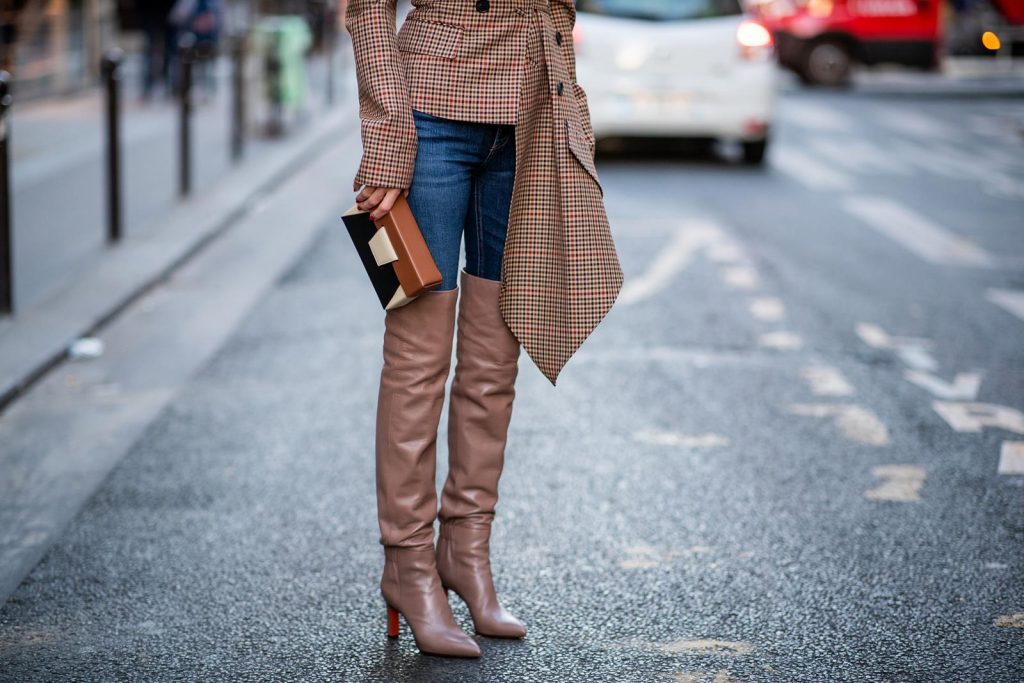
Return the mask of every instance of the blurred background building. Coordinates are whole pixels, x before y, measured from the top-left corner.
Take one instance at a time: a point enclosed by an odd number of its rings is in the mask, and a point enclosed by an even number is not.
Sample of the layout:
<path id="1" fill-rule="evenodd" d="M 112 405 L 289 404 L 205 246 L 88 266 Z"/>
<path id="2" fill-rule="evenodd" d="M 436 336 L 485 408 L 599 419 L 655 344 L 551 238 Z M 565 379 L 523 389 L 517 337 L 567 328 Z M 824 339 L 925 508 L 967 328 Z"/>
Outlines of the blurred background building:
<path id="1" fill-rule="evenodd" d="M 159 44 L 172 34 L 163 30 L 174 5 L 185 6 L 193 3 L 177 3 L 173 0 L 4 0 L 0 14 L 0 68 L 11 72 L 16 79 L 19 100 L 48 95 L 67 94 L 96 83 L 100 75 L 100 58 L 105 47 L 117 44 L 131 51 L 145 50 L 150 38 Z M 248 29 L 258 15 L 289 15 L 306 17 L 313 32 L 315 50 L 322 45 L 326 17 L 336 3 L 325 0 L 203 0 L 200 4 L 209 5 L 222 19 L 217 34 L 227 35 Z"/>
<path id="2" fill-rule="evenodd" d="M 115 0 L 6 0 L 2 16 L 2 52 L 0 64 L 18 78 L 18 88 L 24 96 L 67 92 L 95 81 L 98 75 L 99 56 L 104 46 L 114 40 L 119 27 Z"/>

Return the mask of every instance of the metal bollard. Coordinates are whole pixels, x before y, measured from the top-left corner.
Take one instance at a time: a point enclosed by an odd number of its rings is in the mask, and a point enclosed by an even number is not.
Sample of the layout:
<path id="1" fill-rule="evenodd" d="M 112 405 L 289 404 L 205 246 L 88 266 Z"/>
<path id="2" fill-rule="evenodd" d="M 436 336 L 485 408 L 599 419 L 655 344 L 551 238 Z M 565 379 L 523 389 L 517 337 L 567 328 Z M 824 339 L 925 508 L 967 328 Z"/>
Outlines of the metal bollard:
<path id="1" fill-rule="evenodd" d="M 283 110 L 283 92 L 282 75 L 283 67 L 280 57 L 280 49 L 281 37 L 279 33 L 274 32 L 265 62 L 265 77 L 267 85 L 267 94 L 270 101 L 270 120 L 268 124 L 267 131 L 270 136 L 278 136 L 282 134 L 284 129 Z"/>
<path id="2" fill-rule="evenodd" d="M 238 34 L 234 39 L 232 46 L 232 60 L 233 64 L 232 85 L 233 100 L 232 105 L 231 140 L 231 159 L 235 162 L 240 161 L 244 153 L 245 133 L 245 69 L 247 40 L 245 34 Z"/>
<path id="3" fill-rule="evenodd" d="M 124 54 L 120 48 L 112 48 L 102 55 L 101 69 L 106 89 L 106 107 L 107 123 L 106 130 L 107 152 L 107 212 L 108 224 L 107 239 L 108 243 L 116 243 L 121 239 L 122 233 L 121 166 L 120 122 L 120 92 L 121 70 Z"/>
<path id="4" fill-rule="evenodd" d="M 183 198 L 189 196 L 191 189 L 191 167 L 192 163 L 191 154 L 191 133 L 193 66 L 195 45 L 195 34 L 187 33 L 181 37 L 178 47 L 181 71 L 179 89 L 180 106 L 179 139 L 179 195 Z"/>
<path id="5" fill-rule="evenodd" d="M 325 12 L 324 43 L 326 66 L 326 101 L 328 106 L 333 106 L 335 102 L 335 76 L 334 69 L 336 37 L 337 26 L 336 28 L 337 17 L 334 8 L 327 8 Z"/>
<path id="6" fill-rule="evenodd" d="M 12 103 L 11 86 L 11 75 L 5 71 L 0 71 L 0 314 L 11 314 L 13 310 L 13 251 L 10 196 L 10 176 L 9 171 L 8 132 L 7 113 Z"/>

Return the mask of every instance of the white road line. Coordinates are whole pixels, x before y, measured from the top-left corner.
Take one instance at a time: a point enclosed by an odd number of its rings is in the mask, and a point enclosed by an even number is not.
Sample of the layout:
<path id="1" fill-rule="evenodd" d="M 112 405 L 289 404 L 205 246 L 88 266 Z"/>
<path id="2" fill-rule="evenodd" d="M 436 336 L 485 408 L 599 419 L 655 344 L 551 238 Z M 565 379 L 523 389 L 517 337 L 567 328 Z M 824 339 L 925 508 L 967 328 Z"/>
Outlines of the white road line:
<path id="1" fill-rule="evenodd" d="M 812 366 L 801 368 L 800 373 L 801 377 L 806 381 L 815 395 L 824 396 L 851 396 L 855 394 L 855 390 L 839 369 L 827 366 Z"/>
<path id="2" fill-rule="evenodd" d="M 1024 435 L 1024 413 L 1011 407 L 994 404 L 971 402 L 954 402 L 937 400 L 932 403 L 933 408 L 956 432 L 967 433 L 978 433 L 987 427 L 996 428 Z"/>
<path id="3" fill-rule="evenodd" d="M 709 221 L 683 225 L 678 229 L 672 241 L 659 251 L 657 256 L 644 273 L 627 279 L 616 302 L 621 305 L 629 305 L 648 298 L 665 288 L 679 272 L 689 265 L 697 251 L 713 241 L 721 238 L 721 230 Z"/>
<path id="4" fill-rule="evenodd" d="M 640 442 L 658 445 L 686 447 L 691 448 L 705 448 L 725 446 L 729 445 L 728 438 L 715 434 L 686 435 L 675 432 L 648 430 L 634 431 L 633 438 Z"/>
<path id="5" fill-rule="evenodd" d="M 890 153 L 884 152 L 873 144 L 865 141 L 816 137 L 810 143 L 816 153 L 844 169 L 857 173 L 881 173 L 891 175 L 908 176 L 911 172 L 911 168 L 907 163 Z"/>
<path id="6" fill-rule="evenodd" d="M 896 464 L 872 467 L 871 474 L 882 480 L 878 485 L 864 492 L 864 496 L 869 499 L 902 502 L 920 502 L 920 491 L 926 478 L 926 472 L 923 467 L 916 465 L 900 465 Z"/>
<path id="7" fill-rule="evenodd" d="M 895 143 L 892 149 L 892 153 L 931 174 L 942 176 L 958 181 L 969 179 L 979 183 L 983 191 L 988 195 L 1004 199 L 1017 199 L 1024 198 L 1024 183 L 1009 170 L 1000 170 L 992 158 L 970 154 L 945 145 L 926 144 L 903 140 Z"/>
<path id="8" fill-rule="evenodd" d="M 884 115 L 877 119 L 885 126 L 899 133 L 916 136 L 928 141 L 937 140 L 950 140 L 954 135 L 954 131 L 944 124 L 932 118 L 913 111 L 893 108 L 889 108 Z"/>
<path id="9" fill-rule="evenodd" d="M 735 263 L 747 260 L 747 257 L 743 249 L 737 244 L 726 239 L 720 243 L 711 245 L 706 252 L 707 258 L 711 261 L 717 263 Z"/>
<path id="10" fill-rule="evenodd" d="M 856 332 L 863 342 L 873 348 L 895 351 L 903 362 L 912 368 L 924 371 L 935 371 L 939 365 L 930 353 L 931 341 L 926 339 L 903 337 L 893 337 L 878 325 L 863 322 L 856 325 Z"/>
<path id="11" fill-rule="evenodd" d="M 758 341 L 759 346 L 778 350 L 800 350 L 803 346 L 803 340 L 799 335 L 788 331 L 774 331 L 760 335 Z"/>
<path id="12" fill-rule="evenodd" d="M 858 217 L 875 229 L 926 261 L 940 265 L 994 268 L 995 259 L 984 250 L 971 242 L 952 233 L 898 202 L 883 197 L 863 196 L 853 196 L 843 200 L 842 205 L 850 213 Z"/>
<path id="13" fill-rule="evenodd" d="M 784 304 L 781 299 L 774 297 L 761 297 L 753 299 L 749 303 L 749 309 L 752 316 L 759 320 L 769 322 L 778 322 L 784 319 L 786 313 Z"/>
<path id="14" fill-rule="evenodd" d="M 1001 446 L 1001 450 L 999 462 L 997 470 L 999 474 L 1016 475 L 1024 474 L 1024 442 L 1020 441 L 1004 441 Z"/>
<path id="15" fill-rule="evenodd" d="M 867 323 L 861 322 L 856 324 L 856 332 L 859 337 L 864 343 L 873 348 L 880 349 L 889 349 L 893 348 L 893 341 L 891 336 L 881 327 L 872 323 Z"/>
<path id="16" fill-rule="evenodd" d="M 788 102 L 780 109 L 781 117 L 785 120 L 807 128 L 830 132 L 837 132 L 854 133 L 856 130 L 852 120 L 834 109 L 805 102 Z"/>
<path id="17" fill-rule="evenodd" d="M 745 265 L 738 265 L 734 266 L 730 266 L 720 269 L 719 274 L 724 283 L 730 287 L 736 289 L 750 290 L 757 289 L 760 285 L 760 279 L 756 270 L 752 267 Z"/>
<path id="18" fill-rule="evenodd" d="M 980 373 L 958 373 L 952 382 L 947 382 L 930 373 L 917 370 L 908 370 L 903 374 L 906 380 L 924 389 L 937 398 L 948 400 L 973 401 L 979 392 L 982 378 Z"/>
<path id="19" fill-rule="evenodd" d="M 1024 322 L 1024 291 L 1020 290 L 990 289 L 986 293 L 986 298 L 991 302 L 1002 308 Z"/>
<path id="20" fill-rule="evenodd" d="M 678 653 L 737 656 L 749 654 L 755 649 L 753 645 L 743 642 L 705 639 L 697 640 L 680 640 L 660 646 L 660 650 L 669 653 Z"/>
<path id="21" fill-rule="evenodd" d="M 883 446 L 889 444 L 889 435 L 887 427 L 874 413 L 867 409 L 857 405 L 815 404 L 796 404 L 788 406 L 788 412 L 796 415 L 816 417 L 834 417 L 843 436 L 850 440 L 875 446 Z"/>
<path id="22" fill-rule="evenodd" d="M 993 620 L 993 625 L 998 627 L 1009 628 L 1024 628 L 1024 612 L 1011 613 L 1013 614 L 1000 615 Z"/>
<path id="23" fill-rule="evenodd" d="M 852 180 L 842 172 L 831 167 L 802 152 L 784 147 L 773 152 L 773 165 L 800 183 L 813 190 L 832 191 L 850 191 L 853 186 Z"/>

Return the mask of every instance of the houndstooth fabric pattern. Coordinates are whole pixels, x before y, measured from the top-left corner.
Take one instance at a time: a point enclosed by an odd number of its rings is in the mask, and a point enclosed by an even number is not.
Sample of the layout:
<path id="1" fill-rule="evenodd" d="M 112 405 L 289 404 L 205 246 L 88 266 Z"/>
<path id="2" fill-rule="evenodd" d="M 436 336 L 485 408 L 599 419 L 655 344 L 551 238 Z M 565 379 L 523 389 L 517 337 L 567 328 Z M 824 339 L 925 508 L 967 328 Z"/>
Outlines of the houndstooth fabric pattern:
<path id="1" fill-rule="evenodd" d="M 612 307 L 624 281 L 603 202 L 603 193 L 594 161 L 594 141 L 585 91 L 576 83 L 572 30 L 575 20 L 574 0 L 489 0 L 489 11 L 477 11 L 475 0 L 417 0 L 396 35 L 394 0 L 350 0 L 345 22 L 354 42 L 364 154 L 353 185 L 356 191 L 363 184 L 380 187 L 409 187 L 417 148 L 412 109 L 446 118 L 516 125 L 516 174 L 502 268 L 502 284 L 499 305 L 503 318 L 541 372 L 555 385 L 562 368 Z"/>

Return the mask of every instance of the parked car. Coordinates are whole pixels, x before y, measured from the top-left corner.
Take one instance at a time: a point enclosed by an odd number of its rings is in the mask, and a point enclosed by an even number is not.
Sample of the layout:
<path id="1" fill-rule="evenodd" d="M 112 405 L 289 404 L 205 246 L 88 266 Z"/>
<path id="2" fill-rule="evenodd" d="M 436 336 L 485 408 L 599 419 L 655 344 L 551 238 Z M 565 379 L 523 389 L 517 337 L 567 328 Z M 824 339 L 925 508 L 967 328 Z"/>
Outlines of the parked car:
<path id="1" fill-rule="evenodd" d="M 941 42 L 940 0 L 755 0 L 751 6 L 757 16 L 772 31 L 780 64 L 796 73 L 807 84 L 837 86 L 847 83 L 852 65 L 856 63 L 867 65 L 890 63 L 926 69 L 938 67 Z"/>
<path id="2" fill-rule="evenodd" d="M 773 40 L 768 30 L 746 13 L 738 0 L 578 0 L 574 36 L 579 84 L 587 91 L 595 137 L 675 137 L 728 139 L 742 142 L 744 161 L 754 164 L 762 163 L 768 143 L 775 100 L 777 69 L 773 56 Z"/>

